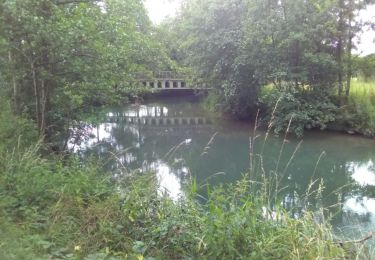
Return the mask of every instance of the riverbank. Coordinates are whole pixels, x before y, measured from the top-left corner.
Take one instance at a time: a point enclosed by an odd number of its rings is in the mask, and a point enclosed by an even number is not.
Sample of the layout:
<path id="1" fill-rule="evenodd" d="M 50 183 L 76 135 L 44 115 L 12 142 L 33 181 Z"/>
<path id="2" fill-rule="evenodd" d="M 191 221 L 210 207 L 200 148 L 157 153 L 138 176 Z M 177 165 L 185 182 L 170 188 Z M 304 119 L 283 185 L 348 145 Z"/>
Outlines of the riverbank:
<path id="1" fill-rule="evenodd" d="M 81 161 L 74 155 L 40 157 L 42 145 L 38 145 L 27 120 L 4 114 L 3 109 L 0 118 L 10 124 L 2 124 L 1 136 L 7 136 L 8 144 L 0 146 L 0 190 L 1 232 L 0 259 L 20 259 L 24 258 L 43 259 L 51 258 L 60 259 L 82 259 L 89 257 L 96 259 L 104 259 L 108 257 L 119 259 L 126 257 L 137 259 L 157 258 L 180 259 L 186 257 L 276 259 L 327 258 L 352 258 L 357 252 L 350 245 L 343 248 L 333 236 L 329 224 L 316 222 L 311 211 L 298 218 L 289 217 L 287 212 L 275 204 L 266 209 L 273 197 L 263 195 L 271 183 L 264 179 L 259 193 L 254 193 L 252 176 L 248 175 L 237 182 L 220 187 L 204 188 L 205 198 L 202 204 L 197 199 L 202 189 L 192 178 L 186 189 L 185 196 L 178 200 L 174 200 L 158 191 L 158 181 L 153 173 L 136 173 L 120 167 L 114 177 L 113 170 L 105 170 L 102 162 L 95 157 Z M 23 143 L 22 133 L 29 131 L 27 143 Z M 19 136 L 14 135 L 17 128 Z"/>
<path id="2" fill-rule="evenodd" d="M 100 168 L 100 164 L 91 162 L 79 163 L 73 158 L 62 161 L 57 158 L 46 160 L 39 157 L 36 148 L 30 148 L 21 153 L 1 153 L 1 170 L 0 186 L 2 191 L 0 202 L 2 215 L 1 220 L 1 243 L 0 258 L 5 259 L 20 259 L 24 258 L 43 259 L 82 259 L 88 257 L 95 259 L 104 259 L 110 256 L 117 260 L 126 257 L 141 259 L 149 257 L 175 259 L 190 257 L 236 258 L 241 257 L 276 259 L 292 259 L 326 257 L 332 258 L 343 257 L 347 254 L 334 240 L 328 228 L 323 224 L 316 224 L 309 213 L 300 219 L 284 218 L 277 221 L 269 219 L 262 214 L 263 201 L 251 194 L 250 185 L 245 179 L 224 189 L 220 188 L 213 189 L 205 204 L 199 204 L 195 199 L 196 193 L 192 192 L 189 196 L 179 201 L 173 201 L 167 196 L 160 196 L 156 190 L 156 179 L 151 175 L 126 175 L 115 180 Z"/>
<path id="3" fill-rule="evenodd" d="M 300 138 L 303 137 L 304 131 L 315 130 L 341 132 L 353 135 L 361 135 L 371 138 L 375 138 L 375 81 L 365 81 L 362 79 L 352 79 L 351 88 L 349 98 L 340 104 L 339 98 L 335 95 L 329 96 L 323 96 L 318 93 L 310 92 L 307 90 L 302 95 L 298 92 L 285 86 L 278 89 L 271 84 L 263 87 L 259 97 L 257 108 L 259 113 L 257 121 L 261 127 L 266 128 L 270 125 L 268 123 L 273 117 L 273 121 L 272 129 L 275 134 L 282 134 L 288 127 L 290 132 Z M 204 103 L 205 108 L 211 111 L 224 112 L 227 117 L 231 118 L 235 117 L 230 108 L 225 105 L 226 101 L 222 100 L 222 95 L 213 92 L 209 94 Z M 253 112 L 239 118 L 241 120 L 250 121 L 255 121 L 255 115 L 257 111 Z"/>
<path id="4" fill-rule="evenodd" d="M 345 109 L 346 109 L 348 123 L 354 132 L 362 134 L 371 137 L 375 137 L 375 80 L 367 81 L 356 79 L 352 81 L 352 85 L 348 105 Z"/>

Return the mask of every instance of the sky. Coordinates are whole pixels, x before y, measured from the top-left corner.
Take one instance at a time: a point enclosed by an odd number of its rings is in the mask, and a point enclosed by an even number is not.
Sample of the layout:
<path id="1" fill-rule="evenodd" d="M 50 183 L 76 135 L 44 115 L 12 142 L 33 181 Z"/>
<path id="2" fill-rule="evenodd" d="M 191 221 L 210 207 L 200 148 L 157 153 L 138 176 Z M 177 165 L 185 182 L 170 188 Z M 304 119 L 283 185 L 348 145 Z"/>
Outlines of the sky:
<path id="1" fill-rule="evenodd" d="M 180 0 L 146 0 L 145 5 L 149 13 L 151 19 L 153 23 L 158 24 L 165 18 L 169 16 L 174 16 L 179 6 Z M 370 54 L 375 52 L 375 31 L 366 31 L 358 35 L 360 43 L 357 45 L 358 49 L 354 53 L 359 54 L 362 56 Z M 366 10 L 361 11 L 358 19 L 365 21 L 375 21 L 375 5 L 372 5 Z"/>
<path id="2" fill-rule="evenodd" d="M 174 15 L 178 9 L 180 1 L 178 0 L 145 0 L 145 5 L 151 19 L 155 24 L 159 24 L 165 17 Z"/>
<path id="3" fill-rule="evenodd" d="M 362 55 L 367 55 L 373 53 L 375 53 L 375 31 L 373 30 L 369 30 L 371 31 L 366 31 L 360 34 L 359 37 L 360 43 L 357 47 L 358 49 L 355 53 Z M 375 22 L 375 5 L 371 5 L 371 6 L 367 8 L 367 10 L 360 11 L 359 18 L 360 19 L 364 21 L 371 21 Z"/>

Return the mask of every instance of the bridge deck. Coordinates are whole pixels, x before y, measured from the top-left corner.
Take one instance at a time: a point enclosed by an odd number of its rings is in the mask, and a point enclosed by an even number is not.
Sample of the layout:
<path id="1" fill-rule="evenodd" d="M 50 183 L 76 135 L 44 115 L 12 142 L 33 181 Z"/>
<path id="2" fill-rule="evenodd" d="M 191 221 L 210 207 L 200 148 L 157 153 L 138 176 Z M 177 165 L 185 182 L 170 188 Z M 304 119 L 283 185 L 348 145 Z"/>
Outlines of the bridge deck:
<path id="1" fill-rule="evenodd" d="M 207 88 L 206 88 L 205 84 L 201 86 L 190 86 L 185 76 L 179 75 L 176 73 L 169 71 L 162 71 L 157 73 L 153 73 L 154 77 L 155 78 L 148 78 L 147 76 L 143 75 L 139 78 L 139 82 L 140 82 L 146 87 L 157 90 L 180 90 L 203 89 L 209 89 Z"/>
<path id="2" fill-rule="evenodd" d="M 192 87 L 188 86 L 187 82 L 183 79 L 168 79 L 156 78 L 156 79 L 149 80 L 151 79 L 141 79 L 140 82 L 146 87 L 153 89 L 192 89 Z"/>

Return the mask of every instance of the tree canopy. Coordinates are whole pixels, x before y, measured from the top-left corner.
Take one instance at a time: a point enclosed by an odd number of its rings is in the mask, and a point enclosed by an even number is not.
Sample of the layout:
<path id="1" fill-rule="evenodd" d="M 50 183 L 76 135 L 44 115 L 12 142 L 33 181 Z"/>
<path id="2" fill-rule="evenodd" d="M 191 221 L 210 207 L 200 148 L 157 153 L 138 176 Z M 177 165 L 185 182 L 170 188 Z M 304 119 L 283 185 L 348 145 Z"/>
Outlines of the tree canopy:
<path id="1" fill-rule="evenodd" d="M 307 99 L 325 101 L 326 96 L 338 95 L 341 105 L 349 96 L 352 73 L 352 51 L 355 47 L 354 36 L 361 30 L 362 25 L 355 16 L 372 1 L 334 0 L 270 0 L 266 1 L 252 0 L 211 0 L 205 1 L 191 0 L 184 2 L 182 10 L 176 17 L 165 22 L 161 27 L 161 33 L 170 37 L 172 57 L 193 70 L 200 79 L 215 87 L 226 110 L 240 117 L 247 117 L 259 108 L 259 93 L 263 87 L 272 84 L 276 90 L 286 91 L 307 103 L 306 96 L 319 96 Z"/>
<path id="2" fill-rule="evenodd" d="M 336 108 L 347 104 L 351 86 L 352 75 L 361 67 L 362 74 L 367 76 L 365 61 L 358 63 L 351 51 L 356 48 L 354 38 L 363 26 L 355 15 L 375 0 L 207 0 L 185 0 L 177 16 L 156 27 L 150 22 L 142 0 L 104 0 L 100 1 L 82 0 L 0 0 L 0 76 L 2 83 L 2 95 L 12 100 L 14 111 L 30 115 L 36 122 L 41 135 L 49 136 L 63 125 L 65 129 L 79 119 L 79 114 L 94 104 L 119 102 L 126 96 L 139 94 L 143 89 L 135 81 L 137 73 L 163 69 L 188 71 L 197 84 L 204 84 L 214 88 L 215 106 L 240 118 L 254 116 L 259 108 L 269 117 L 277 102 L 283 112 L 279 116 L 284 127 L 293 116 L 299 128 L 314 127 L 325 128 L 335 117 Z M 297 105 L 292 108 L 286 105 L 293 99 Z M 264 96 L 272 86 L 271 95 Z M 326 113 L 320 112 L 324 108 Z"/>
<path id="3" fill-rule="evenodd" d="M 55 124 L 62 121 L 66 124 L 75 119 L 85 105 L 116 100 L 121 95 L 130 91 L 134 92 L 129 83 L 133 80 L 136 73 L 143 70 L 157 69 L 168 62 L 168 57 L 163 54 L 162 48 L 153 35 L 153 27 L 141 0 L 74 1 L 38 0 L 0 0 L 0 29 L 1 75 L 6 95 L 12 98 L 15 110 L 28 113 L 36 120 L 40 134 L 44 134 Z"/>

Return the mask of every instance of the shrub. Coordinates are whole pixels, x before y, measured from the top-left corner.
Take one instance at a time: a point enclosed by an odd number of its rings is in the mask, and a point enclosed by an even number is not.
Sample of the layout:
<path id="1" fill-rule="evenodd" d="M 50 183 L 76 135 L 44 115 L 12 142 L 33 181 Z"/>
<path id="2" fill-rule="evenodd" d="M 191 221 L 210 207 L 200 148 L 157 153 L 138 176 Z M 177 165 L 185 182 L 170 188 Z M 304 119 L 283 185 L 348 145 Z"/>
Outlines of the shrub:
<path id="1" fill-rule="evenodd" d="M 300 137 L 303 135 L 304 129 L 317 129 L 324 130 L 330 122 L 334 122 L 337 111 L 337 108 L 327 96 L 323 96 L 323 94 L 312 92 L 299 92 L 292 89 L 280 90 L 274 89 L 263 96 L 260 101 L 262 112 L 265 116 L 262 122 L 271 122 L 273 128 L 275 133 L 278 134 L 285 131 L 291 120 L 290 131 Z"/>
<path id="2" fill-rule="evenodd" d="M 37 142 L 38 138 L 38 134 L 35 125 L 32 121 L 25 118 L 14 115 L 11 109 L 9 102 L 3 102 L 0 99 L 0 149 L 4 149 L 11 150 L 15 147 L 20 148 L 28 147 L 32 144 Z"/>

